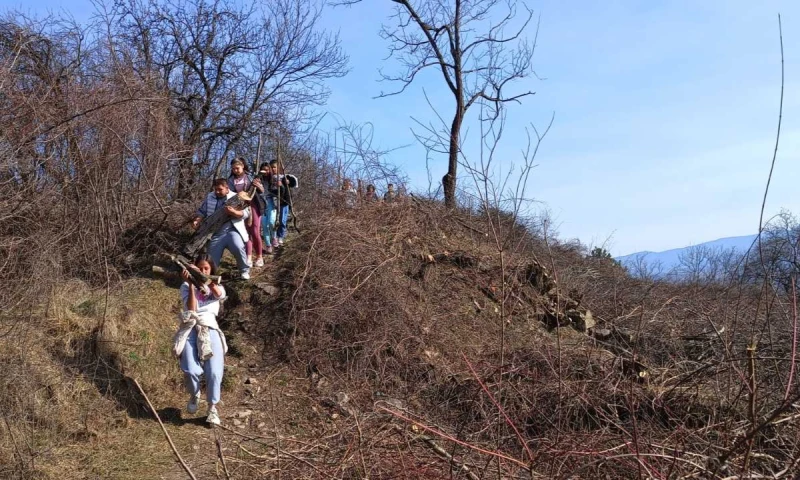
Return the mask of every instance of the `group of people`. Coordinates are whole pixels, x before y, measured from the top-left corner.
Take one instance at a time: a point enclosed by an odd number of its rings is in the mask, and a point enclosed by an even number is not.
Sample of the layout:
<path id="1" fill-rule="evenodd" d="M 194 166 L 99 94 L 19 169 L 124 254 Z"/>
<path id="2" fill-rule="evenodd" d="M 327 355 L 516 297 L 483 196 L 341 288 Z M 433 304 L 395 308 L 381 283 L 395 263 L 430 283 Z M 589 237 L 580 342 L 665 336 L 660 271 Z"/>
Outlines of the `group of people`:
<path id="1" fill-rule="evenodd" d="M 214 264 L 218 266 L 225 249 L 229 250 L 236 260 L 238 270 L 242 279 L 249 280 L 251 268 L 264 266 L 263 255 L 272 253 L 284 244 L 291 201 L 291 188 L 297 187 L 296 176 L 284 174 L 277 161 L 263 165 L 256 177 L 249 173 L 247 164 L 242 158 L 235 158 L 231 164 L 231 175 L 226 179 L 220 178 L 213 181 L 213 190 L 207 195 L 193 219 L 193 225 L 196 229 L 204 219 L 212 215 L 221 208 L 224 208 L 229 219 L 212 237 L 208 246 L 208 252 Z M 251 192 L 254 196 L 248 208 L 240 209 L 224 205 L 228 200 L 243 191 Z"/>
<path id="2" fill-rule="evenodd" d="M 263 255 L 272 253 L 283 245 L 286 236 L 289 211 L 292 203 L 291 190 L 299 185 L 297 178 L 282 171 L 276 160 L 262 167 L 256 176 L 250 175 L 245 160 L 238 158 L 231 161 L 231 176 L 214 180 L 212 191 L 207 195 L 193 219 L 193 226 L 197 229 L 202 221 L 223 208 L 228 219 L 212 236 L 208 245 L 208 254 L 197 256 L 192 267 L 207 275 L 215 275 L 225 249 L 229 250 L 235 258 L 242 279 L 250 279 L 250 268 L 264 266 Z M 225 288 L 213 282 L 206 288 L 198 288 L 190 280 L 189 272 L 184 270 L 182 274 L 185 281 L 180 290 L 183 309 L 179 316 L 179 326 L 174 341 L 173 352 L 179 359 L 189 397 L 186 408 L 188 413 L 194 414 L 198 411 L 201 398 L 201 380 L 205 376 L 207 411 L 206 421 L 214 426 L 222 423 L 217 408 L 220 398 L 224 366 L 224 357 L 227 352 L 225 337 L 217 322 L 221 304 L 226 297 Z M 374 185 L 368 185 L 363 193 L 355 189 L 349 180 L 344 180 L 342 188 L 346 206 L 353 207 L 360 202 L 381 202 Z M 239 209 L 225 203 L 242 191 L 253 193 L 249 208 Z M 391 203 L 400 199 L 390 183 L 382 202 Z"/>
<path id="3" fill-rule="evenodd" d="M 370 184 L 366 186 L 366 192 L 361 192 L 352 186 L 352 182 L 348 179 L 344 179 L 341 190 L 344 197 L 344 204 L 349 208 L 353 208 L 361 201 L 369 203 L 380 202 L 381 198 L 377 193 L 374 185 Z M 383 196 L 383 202 L 388 203 L 392 203 L 400 199 L 394 188 L 394 184 L 389 183 L 386 191 Z"/>
<path id="4" fill-rule="evenodd" d="M 270 254 L 283 245 L 287 232 L 288 217 L 292 199 L 290 189 L 298 186 L 297 178 L 282 171 L 277 161 L 263 166 L 255 177 L 249 173 L 247 163 L 240 157 L 231 162 L 231 173 L 229 177 L 216 179 L 193 219 L 193 225 L 196 230 L 204 219 L 223 208 L 228 219 L 212 236 L 208 245 L 208 253 L 197 256 L 192 267 L 207 275 L 215 275 L 225 249 L 229 250 L 235 258 L 241 279 L 250 279 L 250 268 L 264 266 L 263 255 Z M 190 280 L 188 270 L 181 273 L 185 281 L 180 288 L 182 308 L 179 318 L 179 326 L 174 341 L 173 352 L 179 359 L 189 397 L 186 409 L 189 414 L 196 414 L 201 398 L 201 379 L 205 376 L 207 409 L 206 421 L 214 426 L 222 423 L 216 406 L 219 402 L 224 368 L 224 357 L 227 352 L 225 337 L 217 322 L 221 304 L 226 297 L 225 289 L 214 282 L 204 289 L 197 288 Z M 253 194 L 249 207 L 241 209 L 225 203 L 242 191 Z"/>

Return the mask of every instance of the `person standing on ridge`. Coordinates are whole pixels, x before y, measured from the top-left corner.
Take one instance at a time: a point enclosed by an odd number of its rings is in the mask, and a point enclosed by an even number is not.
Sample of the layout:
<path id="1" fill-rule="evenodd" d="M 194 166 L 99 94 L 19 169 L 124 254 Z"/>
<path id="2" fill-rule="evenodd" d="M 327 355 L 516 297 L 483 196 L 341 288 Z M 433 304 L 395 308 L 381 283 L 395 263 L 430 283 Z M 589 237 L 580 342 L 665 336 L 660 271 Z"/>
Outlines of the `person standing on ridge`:
<path id="1" fill-rule="evenodd" d="M 343 198 L 343 203 L 345 208 L 354 208 L 358 201 L 358 193 L 352 185 L 351 179 L 344 179 L 341 189 L 342 194 Z"/>
<path id="2" fill-rule="evenodd" d="M 366 189 L 366 192 L 364 196 L 364 200 L 367 202 L 377 202 L 380 200 L 376 192 L 375 186 L 371 184 L 369 184 Z"/>
<path id="3" fill-rule="evenodd" d="M 261 234 L 263 238 L 264 252 L 269 255 L 273 254 L 273 241 L 277 241 L 275 225 L 276 217 L 276 205 L 277 199 L 275 196 L 277 192 L 272 187 L 272 169 L 270 164 L 263 164 L 259 173 L 262 183 L 265 187 L 262 197 L 265 208 L 262 217 L 262 221 Z"/>
<path id="4" fill-rule="evenodd" d="M 397 195 L 394 189 L 394 185 L 390 183 L 387 187 L 387 190 L 384 195 L 384 202 L 389 203 L 391 203 L 395 201 L 397 197 Z"/>

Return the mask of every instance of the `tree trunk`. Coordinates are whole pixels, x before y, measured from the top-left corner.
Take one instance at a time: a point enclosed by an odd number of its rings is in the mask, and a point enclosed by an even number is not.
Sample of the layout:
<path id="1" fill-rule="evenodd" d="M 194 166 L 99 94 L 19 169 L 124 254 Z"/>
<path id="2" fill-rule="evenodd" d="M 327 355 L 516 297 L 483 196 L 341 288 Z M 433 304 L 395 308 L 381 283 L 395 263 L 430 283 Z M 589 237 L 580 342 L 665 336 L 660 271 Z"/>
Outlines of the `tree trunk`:
<path id="1" fill-rule="evenodd" d="M 453 209 L 456 205 L 456 182 L 458 161 L 460 130 L 463 118 L 464 111 L 461 105 L 457 105 L 457 109 L 452 122 L 450 133 L 448 167 L 447 173 L 442 179 L 444 194 L 445 206 Z"/>

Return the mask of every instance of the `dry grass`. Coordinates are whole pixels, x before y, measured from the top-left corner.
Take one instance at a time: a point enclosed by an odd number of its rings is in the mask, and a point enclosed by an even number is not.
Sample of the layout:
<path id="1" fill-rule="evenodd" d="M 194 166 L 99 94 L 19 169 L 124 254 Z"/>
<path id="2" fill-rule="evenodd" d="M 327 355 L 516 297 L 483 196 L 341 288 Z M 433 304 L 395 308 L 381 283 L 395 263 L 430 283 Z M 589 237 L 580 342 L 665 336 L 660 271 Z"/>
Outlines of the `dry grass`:
<path id="1" fill-rule="evenodd" d="M 147 414 L 128 386 L 125 377 L 137 378 L 163 404 L 173 404 L 180 387 L 180 374 L 170 351 L 177 302 L 175 292 L 156 281 L 135 279 L 123 283 L 116 292 L 93 291 L 80 281 L 68 282 L 57 291 L 36 323 L 19 329 L 17 334 L 0 339 L 0 360 L 4 367 L 0 398 L 4 414 L 4 422 L 0 444 L 3 476 L 26 478 L 98 478 L 144 478 L 137 473 L 151 472 L 159 466 L 173 463 L 170 455 L 151 441 L 158 425 L 132 425 L 130 420 Z"/>

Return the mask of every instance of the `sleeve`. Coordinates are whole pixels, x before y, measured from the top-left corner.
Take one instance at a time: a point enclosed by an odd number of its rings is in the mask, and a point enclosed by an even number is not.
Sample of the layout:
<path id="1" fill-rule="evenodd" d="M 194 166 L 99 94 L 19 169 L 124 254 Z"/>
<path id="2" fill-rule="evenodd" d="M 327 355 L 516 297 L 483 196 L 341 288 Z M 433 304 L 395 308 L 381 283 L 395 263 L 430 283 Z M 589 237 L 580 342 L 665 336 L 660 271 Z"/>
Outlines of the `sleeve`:
<path id="1" fill-rule="evenodd" d="M 221 302 L 227 298 L 227 293 L 225 289 L 222 285 L 218 285 L 218 287 L 221 291 L 222 292 L 220 297 L 217 298 L 217 300 Z"/>
<path id="2" fill-rule="evenodd" d="M 227 178 L 227 184 L 230 191 L 235 192 L 236 192 L 235 185 L 233 180 L 233 176 L 232 175 Z"/>
<path id="3" fill-rule="evenodd" d="M 208 206 L 208 198 L 206 195 L 206 197 L 201 204 L 200 208 L 199 208 L 196 213 L 199 217 L 205 218 L 209 215 L 207 214 Z"/>
<path id="4" fill-rule="evenodd" d="M 182 305 L 182 310 L 184 311 L 188 310 L 188 300 L 190 292 L 189 284 L 185 282 L 181 285 L 180 290 Z"/>

